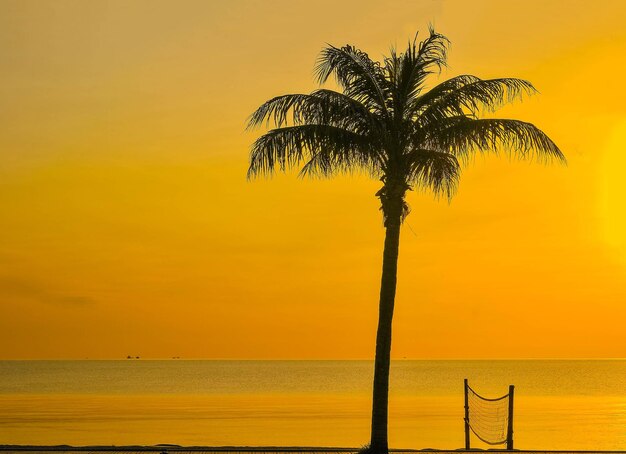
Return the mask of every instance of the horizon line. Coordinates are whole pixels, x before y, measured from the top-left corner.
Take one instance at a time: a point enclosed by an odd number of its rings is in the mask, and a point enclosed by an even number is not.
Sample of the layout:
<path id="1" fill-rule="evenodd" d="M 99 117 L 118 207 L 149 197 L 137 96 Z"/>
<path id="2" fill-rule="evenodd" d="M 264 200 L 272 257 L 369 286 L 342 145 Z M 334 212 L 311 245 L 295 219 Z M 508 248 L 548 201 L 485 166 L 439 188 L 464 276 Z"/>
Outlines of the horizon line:
<path id="1" fill-rule="evenodd" d="M 191 357 L 187 358 L 181 357 L 143 357 L 139 356 L 128 358 L 124 357 L 82 358 L 0 358 L 0 361 L 251 361 L 275 361 L 273 362 L 286 361 L 366 361 L 373 362 L 374 358 L 221 358 Z M 626 360 L 626 357 L 521 357 L 507 358 L 495 357 L 493 358 L 392 358 L 391 361 L 591 361 L 595 360 L 610 361 L 615 361 Z"/>

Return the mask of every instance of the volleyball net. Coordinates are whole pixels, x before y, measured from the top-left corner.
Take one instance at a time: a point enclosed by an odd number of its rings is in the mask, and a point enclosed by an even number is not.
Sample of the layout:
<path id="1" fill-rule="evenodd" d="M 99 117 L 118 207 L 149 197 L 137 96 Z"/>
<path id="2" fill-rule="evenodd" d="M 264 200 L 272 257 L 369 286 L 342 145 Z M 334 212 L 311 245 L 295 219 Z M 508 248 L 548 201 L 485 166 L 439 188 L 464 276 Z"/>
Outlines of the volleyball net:
<path id="1" fill-rule="evenodd" d="M 513 411 L 514 389 L 513 385 L 509 385 L 509 392 L 503 396 L 495 398 L 489 398 L 482 396 L 469 386 L 467 378 L 464 380 L 465 408 L 465 448 L 470 450 L 470 432 L 480 440 L 489 445 L 506 445 L 507 450 L 513 450 Z"/>

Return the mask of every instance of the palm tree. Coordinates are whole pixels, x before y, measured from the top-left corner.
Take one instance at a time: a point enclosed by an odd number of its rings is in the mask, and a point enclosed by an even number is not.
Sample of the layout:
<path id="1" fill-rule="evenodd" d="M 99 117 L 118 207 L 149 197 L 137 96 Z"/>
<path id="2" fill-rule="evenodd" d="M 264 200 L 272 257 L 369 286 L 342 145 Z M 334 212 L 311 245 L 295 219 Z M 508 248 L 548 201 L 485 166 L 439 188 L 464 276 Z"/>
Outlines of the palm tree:
<path id="1" fill-rule="evenodd" d="M 382 186 L 376 195 L 380 200 L 385 232 L 374 372 L 371 438 L 368 452 L 388 453 L 388 398 L 392 324 L 395 297 L 400 228 L 409 211 L 405 198 L 407 191 L 417 188 L 433 190 L 434 194 L 451 198 L 456 189 L 462 165 L 467 163 L 474 154 L 504 151 L 520 158 L 565 161 L 563 154 L 547 135 L 530 123 L 511 119 L 479 118 L 483 112 L 492 112 L 512 100 L 537 92 L 530 82 L 514 78 L 483 79 L 470 75 L 453 77 L 427 90 L 425 84 L 427 77 L 445 67 L 449 40 L 432 29 L 424 41 L 411 40 L 403 53 L 394 50 L 381 62 L 374 61 L 364 52 L 350 45 L 339 48 L 329 45 L 321 51 L 314 73 L 321 86 L 333 75 L 341 91 L 320 88 L 308 94 L 289 94 L 273 98 L 263 104 L 250 116 L 248 128 L 275 125 L 252 144 L 248 177 L 271 174 L 276 170 L 299 167 L 301 175 L 328 177 L 345 172 L 361 171 L 381 180 Z"/>

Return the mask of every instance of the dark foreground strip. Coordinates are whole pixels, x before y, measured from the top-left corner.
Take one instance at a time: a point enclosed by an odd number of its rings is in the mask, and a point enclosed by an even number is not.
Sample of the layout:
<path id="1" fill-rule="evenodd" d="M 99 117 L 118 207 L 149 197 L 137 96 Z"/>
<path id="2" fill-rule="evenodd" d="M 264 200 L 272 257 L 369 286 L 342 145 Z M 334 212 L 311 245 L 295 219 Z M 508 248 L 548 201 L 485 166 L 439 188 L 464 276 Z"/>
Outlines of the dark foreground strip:
<path id="1" fill-rule="evenodd" d="M 62 452 L 71 453 L 75 452 L 88 453 L 121 453 L 125 454 L 155 452 L 163 454 L 173 453 L 182 454 L 207 453 L 234 454 L 243 453 L 286 454 L 312 453 L 327 454 L 357 453 L 361 448 L 319 447 L 245 447 L 227 446 L 217 447 L 195 446 L 188 447 L 164 444 L 151 446 L 81 446 L 77 447 L 64 445 L 50 446 L 0 445 L 0 452 L 7 453 L 28 453 L 33 454 L 53 452 Z M 540 450 L 517 450 L 509 451 L 502 449 L 490 449 L 486 450 L 478 449 L 464 450 L 466 449 L 448 450 L 431 449 L 390 449 L 394 454 L 411 453 L 458 454 L 482 452 L 492 454 L 550 454 L 626 454 L 626 451 L 561 450 L 544 451 Z"/>

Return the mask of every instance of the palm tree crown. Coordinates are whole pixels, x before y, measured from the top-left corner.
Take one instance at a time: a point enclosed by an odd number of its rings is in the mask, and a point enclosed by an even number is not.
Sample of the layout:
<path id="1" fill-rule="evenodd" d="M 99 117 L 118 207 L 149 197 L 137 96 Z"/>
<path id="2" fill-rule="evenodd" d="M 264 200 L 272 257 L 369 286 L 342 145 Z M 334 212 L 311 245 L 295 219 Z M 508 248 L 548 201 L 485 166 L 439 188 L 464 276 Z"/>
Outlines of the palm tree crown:
<path id="1" fill-rule="evenodd" d="M 398 53 L 393 48 L 382 64 L 369 58 L 367 54 L 350 45 L 339 48 L 330 45 L 322 51 L 314 71 L 321 85 L 333 74 L 342 92 L 321 88 L 308 94 L 291 94 L 275 97 L 260 106 L 249 118 L 249 128 L 273 123 L 275 127 L 253 143 L 248 175 L 271 174 L 276 168 L 301 167 L 301 175 L 331 176 L 337 173 L 363 170 L 382 181 L 383 186 L 377 195 L 381 199 L 383 213 L 387 219 L 387 202 L 399 194 L 403 200 L 406 191 L 416 187 L 429 188 L 436 194 L 451 197 L 456 190 L 461 166 L 474 152 L 494 152 L 505 150 L 523 158 L 532 157 L 564 161 L 562 153 L 547 135 L 530 123 L 509 119 L 480 119 L 480 113 L 494 111 L 506 103 L 536 91 L 530 82 L 515 78 L 483 79 L 470 75 L 462 75 L 449 79 L 427 91 L 425 85 L 426 77 L 446 65 L 448 39 L 431 29 L 428 38 L 418 44 L 416 39 L 411 41 L 404 52 Z M 403 201 L 403 217 L 408 213 L 408 206 Z"/>
<path id="2" fill-rule="evenodd" d="M 401 222 L 409 212 L 405 197 L 407 191 L 416 188 L 430 189 L 437 195 L 453 196 L 458 183 L 461 167 L 474 153 L 506 151 L 522 158 L 564 161 L 564 155 L 547 135 L 530 123 L 509 119 L 480 118 L 481 113 L 494 111 L 508 102 L 536 92 L 530 82 L 514 78 L 484 79 L 469 75 L 453 77 L 427 90 L 425 84 L 427 77 L 445 66 L 449 41 L 431 29 L 428 37 L 421 42 L 411 40 L 404 52 L 392 51 L 382 62 L 373 61 L 367 54 L 352 46 L 337 47 L 329 46 L 322 50 L 314 72 L 321 85 L 333 75 L 341 91 L 319 89 L 307 94 L 291 94 L 275 97 L 260 106 L 249 118 L 249 128 L 265 125 L 275 127 L 253 142 L 248 177 L 299 166 L 301 175 L 331 176 L 342 172 L 365 171 L 384 183 L 376 195 L 380 198 L 386 232 L 384 245 L 374 372 L 370 453 L 388 453 L 388 401 L 391 342 Z"/>

